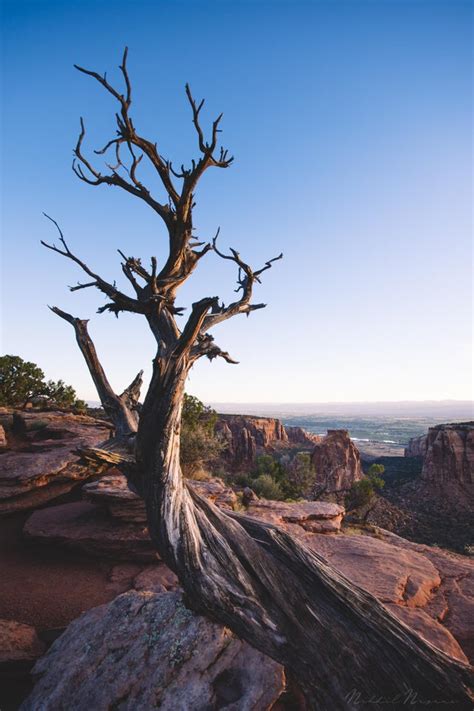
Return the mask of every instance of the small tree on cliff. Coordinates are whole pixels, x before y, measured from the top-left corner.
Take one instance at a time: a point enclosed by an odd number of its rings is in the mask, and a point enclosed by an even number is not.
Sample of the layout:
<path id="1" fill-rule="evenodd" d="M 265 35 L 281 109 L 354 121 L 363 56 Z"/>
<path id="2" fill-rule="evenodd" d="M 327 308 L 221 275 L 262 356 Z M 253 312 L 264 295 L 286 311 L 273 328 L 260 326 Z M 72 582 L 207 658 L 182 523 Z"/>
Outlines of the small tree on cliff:
<path id="1" fill-rule="evenodd" d="M 99 311 L 117 314 L 128 312 L 144 316 L 157 343 L 151 380 L 140 414 L 137 407 L 141 375 L 119 396 L 112 390 L 88 333 L 87 323 L 56 308 L 52 311 L 71 323 L 104 407 L 116 425 L 117 445 L 128 444 L 134 456 L 97 450 L 94 455 L 102 468 L 108 460 L 121 466 L 129 481 L 146 501 L 149 532 L 163 560 L 177 573 L 192 607 L 230 627 L 257 648 L 284 664 L 297 679 L 310 708 L 337 710 L 349 707 L 348 696 L 354 688 L 364 697 L 379 696 L 392 698 L 408 686 L 426 699 L 467 701 L 468 674 L 465 667 L 441 654 L 398 621 L 373 596 L 351 584 L 320 557 L 277 528 L 242 515 L 218 509 L 188 488 L 180 469 L 180 430 L 185 381 L 191 367 L 202 357 L 236 362 L 218 346 L 210 332 L 215 326 L 235 316 L 263 308 L 265 304 L 252 302 L 254 287 L 281 254 L 254 270 L 234 248 L 227 253 L 218 247 L 217 236 L 206 244 L 193 239 L 193 210 L 198 182 L 209 168 L 227 169 L 233 160 L 226 150 L 217 146 L 222 114 L 214 120 L 208 140 L 200 123 L 204 101 L 196 102 L 188 85 L 186 89 L 200 156 L 178 170 L 161 154 L 157 143 L 140 135 L 131 117 L 132 89 L 126 65 L 126 50 L 121 67 L 124 83 L 123 93 L 112 85 L 104 75 L 78 67 L 79 71 L 95 79 L 118 103 L 117 134 L 98 153 L 114 152 L 114 165 L 104 174 L 84 152 L 85 127 L 83 121 L 75 150 L 74 172 L 85 184 L 115 186 L 143 202 L 164 222 L 168 235 L 169 255 L 159 269 L 155 256 L 146 268 L 139 258 L 121 253 L 121 268 L 132 289 L 132 297 L 104 279 L 71 250 L 57 224 L 61 244 L 45 246 L 77 264 L 89 279 L 71 290 L 96 288 L 110 299 Z M 213 254 L 236 265 L 238 269 L 237 285 L 238 299 L 225 306 L 217 296 L 208 296 L 194 303 L 182 327 L 176 322 L 183 309 L 175 303 L 178 289 L 189 278 L 202 259 Z M 165 196 L 159 199 L 140 179 L 140 161 L 149 161 Z"/>

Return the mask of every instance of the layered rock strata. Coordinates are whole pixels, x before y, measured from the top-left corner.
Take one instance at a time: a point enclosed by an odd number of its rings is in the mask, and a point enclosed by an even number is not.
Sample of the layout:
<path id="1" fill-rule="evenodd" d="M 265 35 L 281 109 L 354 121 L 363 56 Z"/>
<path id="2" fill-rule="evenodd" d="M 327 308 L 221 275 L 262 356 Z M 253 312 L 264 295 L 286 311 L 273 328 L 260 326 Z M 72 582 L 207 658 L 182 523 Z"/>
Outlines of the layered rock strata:
<path id="1" fill-rule="evenodd" d="M 110 431 L 110 424 L 90 417 L 57 412 L 47 413 L 14 413 L 11 422 L 11 432 L 12 446 L 0 456 L 0 514 L 8 514 L 16 511 L 35 508 L 67 492 L 77 484 L 91 477 L 92 473 L 88 468 L 81 465 L 75 451 L 83 447 L 93 447 L 108 439 Z"/>
<path id="2" fill-rule="evenodd" d="M 311 461 L 315 470 L 315 482 L 320 491 L 329 493 L 349 490 L 355 482 L 359 481 L 363 476 L 360 454 L 346 430 L 328 430 L 327 436 L 321 438 L 320 442 L 315 445 L 311 455 Z"/>
<path id="3" fill-rule="evenodd" d="M 424 480 L 438 484 L 444 484 L 455 483 L 463 485 L 472 485 L 474 481 L 474 422 L 467 423 L 445 424 L 430 428 L 428 432 L 422 472 L 421 476 Z"/>

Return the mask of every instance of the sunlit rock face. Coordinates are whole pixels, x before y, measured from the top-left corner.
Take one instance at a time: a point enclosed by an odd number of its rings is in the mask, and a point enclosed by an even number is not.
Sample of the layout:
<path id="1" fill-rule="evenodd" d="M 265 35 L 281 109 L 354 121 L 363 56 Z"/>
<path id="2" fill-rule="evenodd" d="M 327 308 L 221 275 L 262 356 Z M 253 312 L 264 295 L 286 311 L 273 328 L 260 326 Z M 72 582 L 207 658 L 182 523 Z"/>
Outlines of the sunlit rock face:
<path id="1" fill-rule="evenodd" d="M 347 430 L 328 430 L 328 434 L 315 445 L 311 455 L 311 460 L 315 470 L 315 483 L 327 493 L 349 490 L 355 482 L 359 481 L 363 475 L 359 451 L 350 438 Z"/>
<path id="2" fill-rule="evenodd" d="M 309 450 L 322 438 L 307 432 L 299 427 L 285 427 L 279 419 L 267 417 L 256 417 L 248 415 L 219 415 L 216 425 L 216 431 L 227 445 L 222 455 L 226 462 L 236 469 L 253 463 L 257 455 L 264 453 L 272 453 L 296 447 Z"/>
<path id="3" fill-rule="evenodd" d="M 437 426 L 429 429 L 427 437 L 426 448 L 421 476 L 424 480 L 439 484 L 454 482 L 465 485 L 474 484 L 474 421 L 465 423 L 447 424 Z"/>
<path id="4" fill-rule="evenodd" d="M 236 415 L 220 415 L 216 425 L 216 431 L 224 440 L 227 446 L 224 455 L 225 459 L 233 465 L 237 467 L 244 464 L 252 463 L 255 459 L 258 449 L 267 448 L 279 443 L 288 442 L 288 436 L 282 424 L 278 419 Z"/>

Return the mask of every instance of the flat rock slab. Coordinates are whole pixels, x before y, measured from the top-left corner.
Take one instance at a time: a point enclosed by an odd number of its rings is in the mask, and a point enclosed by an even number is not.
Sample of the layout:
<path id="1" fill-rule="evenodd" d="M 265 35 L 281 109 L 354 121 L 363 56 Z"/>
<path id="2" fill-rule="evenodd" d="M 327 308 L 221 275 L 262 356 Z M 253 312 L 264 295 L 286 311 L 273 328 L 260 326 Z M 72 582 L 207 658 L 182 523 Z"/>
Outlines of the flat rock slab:
<path id="1" fill-rule="evenodd" d="M 23 530 L 26 539 L 36 542 L 61 545 L 95 556 L 124 560 L 130 560 L 147 562 L 156 561 L 159 557 L 150 540 L 147 528 L 141 525 L 114 520 L 99 506 L 86 502 L 76 502 L 50 507 L 34 512 L 26 522 Z"/>
<path id="2" fill-rule="evenodd" d="M 36 663 L 33 672 L 37 682 L 31 695 L 21 706 L 22 711 L 106 711 L 132 711 L 158 708 L 162 711 L 185 711 L 224 708 L 228 711 L 264 711 L 272 706 L 284 689 L 284 676 L 282 667 L 234 636 L 229 630 L 189 611 L 183 604 L 179 593 L 128 592 L 118 597 L 109 604 L 92 609 L 71 623 L 63 635 L 56 640 L 46 655 Z"/>
<path id="3" fill-rule="evenodd" d="M 246 514 L 280 526 L 288 523 L 296 524 L 304 530 L 314 533 L 334 533 L 340 530 L 344 512 L 344 507 L 332 503 L 317 501 L 312 502 L 308 501 L 293 503 L 289 503 L 260 499 L 250 500 Z M 290 529 L 294 532 L 294 526 Z"/>
<path id="4" fill-rule="evenodd" d="M 78 458 L 73 452 L 79 448 L 95 446 L 107 439 L 110 431 L 110 425 L 94 418 L 63 413 L 31 413 L 17 417 L 25 428 L 14 448 L 0 454 L 0 514 L 8 514 L 16 511 L 35 508 L 67 492 L 79 482 L 84 481 L 94 475 L 92 471 L 78 464 Z"/>

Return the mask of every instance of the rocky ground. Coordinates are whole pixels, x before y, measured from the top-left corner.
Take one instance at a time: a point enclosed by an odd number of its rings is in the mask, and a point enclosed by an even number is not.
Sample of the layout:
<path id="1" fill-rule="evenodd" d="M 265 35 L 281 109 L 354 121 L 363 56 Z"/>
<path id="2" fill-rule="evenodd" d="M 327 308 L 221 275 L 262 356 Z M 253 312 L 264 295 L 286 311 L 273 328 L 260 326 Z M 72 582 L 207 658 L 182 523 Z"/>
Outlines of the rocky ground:
<path id="1" fill-rule="evenodd" d="M 0 519 L 0 566 L 9 573 L 0 579 L 0 709 L 13 711 L 33 689 L 28 672 L 39 657 L 33 673 L 37 684 L 22 709 L 71 709 L 71 693 L 81 691 L 74 709 L 147 708 L 160 704 L 160 709 L 225 707 L 232 710 L 300 709 L 296 690 L 285 693 L 284 669 L 235 638 L 227 629 L 192 614 L 183 605 L 178 581 L 158 557 L 149 540 L 143 502 L 129 490 L 121 473 L 113 470 L 99 478 L 90 476 L 75 454 L 77 447 L 94 445 L 108 437 L 108 425 L 86 418 L 75 418 L 62 413 L 34 414 L 18 422 L 9 421 L 7 451 L 0 454 L 3 481 L 0 491 L 4 517 Z M 323 501 L 294 503 L 276 502 L 236 493 L 217 478 L 206 482 L 190 482 L 190 486 L 222 508 L 231 508 L 279 525 L 323 557 L 356 584 L 370 591 L 399 619 L 445 653 L 464 662 L 474 657 L 474 562 L 467 557 L 410 541 L 372 524 L 354 525 L 344 521 L 344 507 Z M 399 531 L 403 525 L 409 530 L 411 515 L 408 501 L 401 510 L 387 497 L 368 521 L 384 520 L 384 528 Z M 315 443 L 319 458 L 346 462 L 346 471 L 359 471 L 360 461 L 351 448 L 345 448 L 342 459 L 335 456 L 343 445 L 344 435 L 335 433 L 320 447 L 322 439 Z M 342 472 L 337 472 L 326 481 L 339 481 Z"/>

